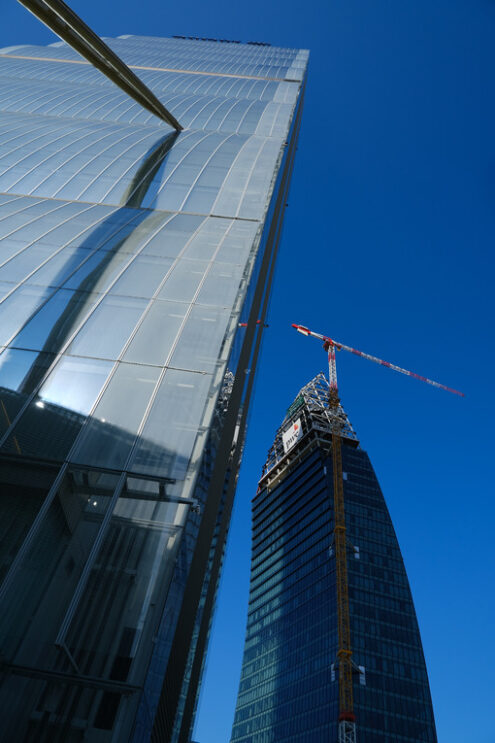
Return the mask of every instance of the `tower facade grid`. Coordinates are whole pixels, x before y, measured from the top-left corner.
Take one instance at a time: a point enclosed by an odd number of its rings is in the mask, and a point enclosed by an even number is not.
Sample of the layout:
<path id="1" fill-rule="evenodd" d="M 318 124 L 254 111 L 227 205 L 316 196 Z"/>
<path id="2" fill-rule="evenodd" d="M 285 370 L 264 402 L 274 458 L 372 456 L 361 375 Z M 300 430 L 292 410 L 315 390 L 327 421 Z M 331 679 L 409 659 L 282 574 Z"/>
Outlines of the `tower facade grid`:
<path id="1" fill-rule="evenodd" d="M 324 740 L 337 743 L 339 714 L 337 614 L 333 533 L 332 425 L 328 402 L 328 383 L 321 374 L 303 388 L 288 411 L 270 450 L 253 504 L 253 542 L 249 610 L 242 672 L 231 740 L 235 743 L 316 743 Z M 356 736 L 359 743 L 437 743 L 425 662 L 413 602 L 400 549 L 376 475 L 349 422 L 341 408 L 343 478 L 347 535 L 349 542 L 347 562 Z"/>

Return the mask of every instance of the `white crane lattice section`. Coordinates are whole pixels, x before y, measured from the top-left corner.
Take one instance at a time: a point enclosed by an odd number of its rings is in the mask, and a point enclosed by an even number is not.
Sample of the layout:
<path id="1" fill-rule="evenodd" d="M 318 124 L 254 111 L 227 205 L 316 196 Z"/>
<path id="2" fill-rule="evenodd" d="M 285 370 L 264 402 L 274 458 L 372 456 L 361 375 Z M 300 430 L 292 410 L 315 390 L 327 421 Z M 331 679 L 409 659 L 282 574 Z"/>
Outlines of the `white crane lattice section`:
<path id="1" fill-rule="evenodd" d="M 284 435 L 296 421 L 300 420 L 302 429 L 300 439 L 304 438 L 310 431 L 315 431 L 330 435 L 334 429 L 337 417 L 341 438 L 351 440 L 358 443 L 357 437 L 343 408 L 339 405 L 337 412 L 330 409 L 329 402 L 330 385 L 324 374 L 320 373 L 301 389 L 294 401 L 287 411 L 285 418 L 277 432 L 274 442 L 268 453 L 267 459 L 262 471 L 262 478 L 287 455 L 283 441 Z"/>

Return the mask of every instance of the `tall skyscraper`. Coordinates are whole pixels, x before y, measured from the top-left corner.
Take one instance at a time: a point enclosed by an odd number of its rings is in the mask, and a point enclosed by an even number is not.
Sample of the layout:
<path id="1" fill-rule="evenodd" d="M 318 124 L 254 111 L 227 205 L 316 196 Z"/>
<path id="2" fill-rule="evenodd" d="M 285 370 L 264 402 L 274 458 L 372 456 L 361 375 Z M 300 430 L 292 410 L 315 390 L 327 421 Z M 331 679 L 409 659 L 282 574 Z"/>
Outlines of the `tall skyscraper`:
<path id="1" fill-rule="evenodd" d="M 339 698 L 338 648 L 335 558 L 332 536 L 334 523 L 333 504 L 332 416 L 329 406 L 329 384 L 321 373 L 302 389 L 288 410 L 269 453 L 253 504 L 253 544 L 249 611 L 243 665 L 231 743 L 336 743 L 338 739 Z M 427 674 L 414 607 L 400 550 L 381 490 L 367 454 L 361 448 L 346 414 L 340 407 L 343 475 L 347 535 L 349 540 L 347 565 L 351 639 L 354 665 L 353 686 L 357 743 L 436 743 L 436 735 Z"/>
<path id="2" fill-rule="evenodd" d="M 243 442 L 247 415 L 300 124 L 308 52 L 259 44 L 180 38 L 164 39 L 127 36 L 105 40 L 184 127 L 180 133 L 140 106 L 64 43 L 0 49 L 0 739 L 5 742 L 188 741 Z"/>

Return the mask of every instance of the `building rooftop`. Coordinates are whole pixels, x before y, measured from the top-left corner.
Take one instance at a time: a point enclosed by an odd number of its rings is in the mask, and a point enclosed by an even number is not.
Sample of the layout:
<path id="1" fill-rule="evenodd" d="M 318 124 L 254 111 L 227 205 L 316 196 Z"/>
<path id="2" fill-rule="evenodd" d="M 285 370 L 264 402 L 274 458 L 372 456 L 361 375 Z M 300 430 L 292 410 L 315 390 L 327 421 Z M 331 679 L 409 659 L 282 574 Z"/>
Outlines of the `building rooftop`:
<path id="1" fill-rule="evenodd" d="M 266 485 L 279 475 L 313 443 L 324 440 L 329 443 L 331 439 L 332 429 L 335 414 L 329 407 L 329 383 L 322 371 L 308 383 L 303 387 L 287 410 L 285 417 L 275 436 L 274 442 L 269 451 L 262 472 L 260 486 Z M 340 436 L 344 442 L 356 447 L 360 444 L 355 432 L 343 407 L 339 405 L 338 414 L 341 430 Z"/>

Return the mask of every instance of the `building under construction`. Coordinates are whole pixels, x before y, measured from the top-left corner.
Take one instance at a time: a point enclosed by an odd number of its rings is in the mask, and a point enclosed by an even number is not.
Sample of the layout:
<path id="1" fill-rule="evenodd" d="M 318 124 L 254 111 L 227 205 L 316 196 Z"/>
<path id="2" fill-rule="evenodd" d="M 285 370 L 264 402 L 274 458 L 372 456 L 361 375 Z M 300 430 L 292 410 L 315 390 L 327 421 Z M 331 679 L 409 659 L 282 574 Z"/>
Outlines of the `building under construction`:
<path id="1" fill-rule="evenodd" d="M 332 401 L 332 387 L 321 373 L 302 389 L 289 409 L 271 447 L 253 503 L 253 545 L 249 610 L 244 658 L 231 743 L 316 743 L 355 740 L 361 743 L 435 743 L 437 739 L 426 668 L 417 621 L 406 572 L 391 520 L 373 468 L 337 398 Z M 344 539 L 345 587 L 339 591 L 339 538 Z M 342 488 L 342 515 L 345 500 L 345 522 L 339 531 L 337 498 L 340 481 Z M 350 669 L 347 681 L 344 668 Z"/>

